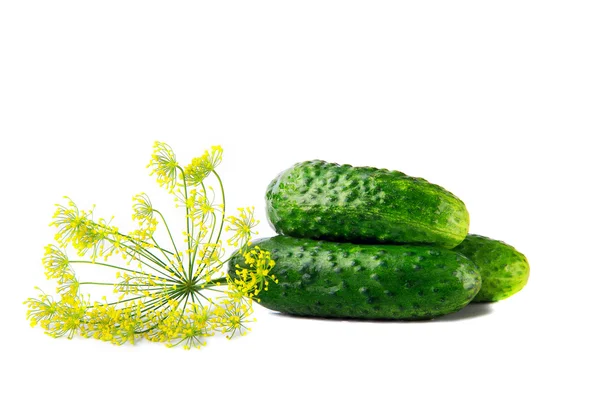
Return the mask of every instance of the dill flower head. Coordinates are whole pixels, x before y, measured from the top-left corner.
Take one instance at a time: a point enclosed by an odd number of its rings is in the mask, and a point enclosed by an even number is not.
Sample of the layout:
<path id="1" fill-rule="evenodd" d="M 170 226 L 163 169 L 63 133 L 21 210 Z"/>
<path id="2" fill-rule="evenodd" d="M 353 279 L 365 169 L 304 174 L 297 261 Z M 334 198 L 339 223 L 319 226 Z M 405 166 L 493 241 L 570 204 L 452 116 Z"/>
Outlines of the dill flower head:
<path id="1" fill-rule="evenodd" d="M 249 241 L 252 235 L 257 233 L 252 229 L 259 223 L 254 217 L 254 207 L 238 208 L 239 213 L 238 217 L 233 216 L 227 217 L 228 224 L 225 229 L 234 233 L 232 237 L 228 241 L 228 245 L 237 246 L 241 243 L 245 243 Z"/>
<path id="2" fill-rule="evenodd" d="M 80 211 L 73 201 L 67 197 L 65 197 L 69 201 L 67 206 L 56 204 L 57 208 L 54 214 L 53 219 L 50 225 L 58 228 L 58 231 L 55 236 L 55 239 L 61 247 L 65 247 L 70 241 L 77 241 L 80 236 L 87 230 L 89 221 L 88 216 L 92 213 L 90 212 Z"/>
<path id="3" fill-rule="evenodd" d="M 154 150 L 150 161 L 147 167 L 152 169 L 151 175 L 156 175 L 157 181 L 161 187 L 165 187 L 169 190 L 173 190 L 177 184 L 178 170 L 179 166 L 174 153 L 170 146 L 165 143 L 156 141 L 154 145 Z"/>
<path id="4" fill-rule="evenodd" d="M 125 233 L 105 219 L 94 217 L 93 210 L 83 211 L 68 197 L 66 205 L 58 205 L 51 225 L 57 228 L 56 244 L 47 245 L 42 261 L 46 277 L 57 282 L 57 300 L 41 291 L 37 298 L 26 299 L 27 316 L 32 326 L 40 325 L 50 336 L 71 338 L 77 335 L 118 344 L 135 343 L 143 339 L 164 343 L 170 347 L 199 348 L 206 345 L 208 338 L 218 333 L 231 337 L 245 334 L 250 328 L 253 297 L 277 279 L 269 273 L 274 265 L 269 253 L 257 247 L 249 249 L 249 241 L 258 222 L 253 215 L 253 208 L 239 208 L 239 216 L 226 216 L 224 184 L 215 168 L 222 162 L 222 148 L 216 145 L 191 162 L 185 169 L 180 167 L 172 149 L 166 143 L 156 142 L 149 166 L 159 185 L 175 195 L 177 206 L 182 205 L 185 210 L 180 237 L 145 193 L 133 196 L 133 229 Z M 247 265 L 234 279 L 225 274 L 226 263 L 230 260 L 224 243 L 236 247 L 245 254 Z M 76 268 L 91 266 L 114 270 L 116 279 L 109 282 L 85 281 L 78 278 Z M 83 293 L 91 285 L 112 290 L 100 301 L 93 301 Z M 65 250 L 69 247 L 75 248 L 76 258 L 70 258 Z M 168 240 L 160 242 L 155 234 L 158 230 Z M 216 191 L 208 183 L 212 178 L 217 185 Z M 232 236 L 225 238 L 227 231 Z"/>
<path id="5" fill-rule="evenodd" d="M 148 196 L 144 193 L 139 194 L 134 196 L 133 199 L 134 202 L 133 207 L 134 212 L 132 216 L 132 220 L 142 221 L 146 221 L 152 219 L 154 211 L 150 200 Z"/>
<path id="6" fill-rule="evenodd" d="M 59 310 L 59 303 L 55 301 L 52 297 L 46 294 L 40 289 L 36 287 L 40 292 L 38 298 L 30 298 L 24 302 L 28 309 L 26 315 L 29 320 L 32 327 L 35 326 L 41 322 L 49 321 Z"/>
<path id="7" fill-rule="evenodd" d="M 217 324 L 221 332 L 230 340 L 237 332 L 244 336 L 250 329 L 247 324 L 255 320 L 250 318 L 252 311 L 251 303 L 249 303 L 242 301 L 236 301 L 233 299 L 225 299 L 217 309 L 216 315 Z"/>
<path id="8" fill-rule="evenodd" d="M 271 259 L 271 254 L 267 251 L 261 250 L 257 245 L 253 249 L 243 252 L 244 259 L 246 266 L 243 268 L 236 264 L 235 278 L 233 280 L 233 284 L 238 291 L 246 296 L 251 298 L 258 294 L 263 290 L 268 290 L 269 282 L 279 283 L 276 276 L 270 272 L 275 265 L 275 261 Z"/>
<path id="9" fill-rule="evenodd" d="M 50 225 L 59 228 L 54 238 L 63 249 L 71 244 L 81 257 L 92 250 L 92 258 L 95 259 L 102 253 L 107 242 L 109 235 L 114 232 L 115 228 L 111 227 L 107 221 L 102 218 L 94 222 L 93 213 L 93 209 L 89 211 L 81 211 L 70 198 L 66 197 L 68 201 L 67 206 L 58 204 Z"/>
<path id="10" fill-rule="evenodd" d="M 70 267 L 67 255 L 55 245 L 49 245 L 45 247 L 45 254 L 42 261 L 44 266 L 47 279 L 56 279 L 58 283 L 63 283 L 69 280 L 74 274 L 73 270 Z"/>
<path id="11" fill-rule="evenodd" d="M 194 158 L 190 164 L 185 167 L 185 171 L 186 181 L 191 185 L 201 185 L 205 178 L 215 171 L 216 167 L 221 163 L 223 150 L 222 150 L 221 146 L 212 146 L 210 153 L 207 151 L 200 157 Z"/>
<path id="12" fill-rule="evenodd" d="M 154 210 L 151 202 L 149 198 L 144 192 L 133 197 L 134 202 L 133 207 L 134 212 L 132 216 L 133 220 L 138 222 L 138 228 L 132 232 L 130 235 L 140 240 L 146 240 L 152 237 L 156 229 L 158 222 L 156 218 L 154 218 Z"/>

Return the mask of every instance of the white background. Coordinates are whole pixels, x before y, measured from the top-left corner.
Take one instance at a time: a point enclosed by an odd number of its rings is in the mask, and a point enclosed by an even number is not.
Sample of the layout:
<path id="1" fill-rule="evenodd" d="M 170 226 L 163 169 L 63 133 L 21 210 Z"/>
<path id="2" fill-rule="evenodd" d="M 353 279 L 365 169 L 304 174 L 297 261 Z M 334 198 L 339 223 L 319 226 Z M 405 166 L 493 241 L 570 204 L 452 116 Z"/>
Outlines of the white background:
<path id="1" fill-rule="evenodd" d="M 445 398 L 526 399 L 548 397 L 598 399 L 598 383 L 598 248 L 598 147 L 594 142 L 600 131 L 600 7 L 596 1 L 307 1 L 133 2 L 121 1 L 3 1 L 0 6 L 1 262 L 1 398 L 36 399 L 179 398 Z M 464 200 L 471 214 L 471 231 L 506 241 L 527 255 L 531 265 L 530 282 L 520 294 L 490 306 L 470 306 L 458 314 L 427 323 L 348 322 L 290 318 L 256 307 L 257 322 L 249 336 L 230 341 L 214 338 L 202 351 L 185 351 L 147 343 L 119 347 L 98 341 L 53 339 L 28 326 L 22 301 L 35 294 L 33 285 L 48 287 L 40 261 L 44 245 L 52 241 L 54 231 L 48 226 L 56 202 L 67 194 L 85 209 L 96 203 L 98 213 L 127 228 L 132 195 L 146 190 L 162 208 L 171 207 L 171 198 L 158 189 L 145 168 L 155 139 L 171 144 L 183 164 L 215 143 L 226 149 L 221 169 L 231 206 L 256 205 L 262 237 L 272 235 L 264 214 L 264 191 L 270 179 L 297 161 L 312 159 L 396 169 L 442 185 Z"/>

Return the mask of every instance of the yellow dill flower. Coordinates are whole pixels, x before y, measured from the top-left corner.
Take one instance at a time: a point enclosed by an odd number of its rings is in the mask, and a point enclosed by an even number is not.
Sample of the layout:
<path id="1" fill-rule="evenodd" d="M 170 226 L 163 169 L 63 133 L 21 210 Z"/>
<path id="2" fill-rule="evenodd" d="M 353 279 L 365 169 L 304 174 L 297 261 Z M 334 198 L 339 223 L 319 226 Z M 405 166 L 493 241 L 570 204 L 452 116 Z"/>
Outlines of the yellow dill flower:
<path id="1" fill-rule="evenodd" d="M 114 305 L 95 303 L 87 312 L 86 324 L 87 328 L 85 333 L 89 337 L 93 337 L 100 340 L 107 341 L 113 341 L 119 326 L 122 310 L 117 309 Z"/>
<path id="2" fill-rule="evenodd" d="M 215 170 L 217 166 L 221 163 L 222 159 L 223 150 L 221 146 L 219 145 L 215 145 L 217 146 L 212 146 L 211 149 L 210 155 L 207 162 L 210 170 L 213 171 Z"/>
<path id="3" fill-rule="evenodd" d="M 202 307 L 197 304 L 191 304 L 180 322 L 180 328 L 175 331 L 175 335 L 170 338 L 169 347 L 183 345 L 184 349 L 188 350 L 192 348 L 200 348 L 206 345 L 205 337 L 214 336 L 212 321 L 213 323 L 213 316 L 211 312 L 210 307 L 206 306 Z"/>
<path id="4" fill-rule="evenodd" d="M 237 332 L 243 336 L 251 329 L 247 325 L 248 323 L 256 321 L 249 318 L 253 310 L 252 311 L 251 303 L 243 301 L 236 301 L 226 297 L 218 306 L 217 318 L 215 320 L 215 325 L 230 340 Z"/>
<path id="5" fill-rule="evenodd" d="M 67 336 L 70 340 L 77 333 L 85 335 L 86 327 L 86 314 L 88 305 L 84 298 L 80 296 L 66 297 L 64 295 L 59 304 L 60 306 L 50 319 L 44 321 L 41 325 L 46 329 L 46 333 L 54 337 L 58 337 Z"/>
<path id="6" fill-rule="evenodd" d="M 57 288 L 57 293 L 61 294 L 64 297 L 71 297 L 76 296 L 79 292 L 79 288 L 80 284 L 75 275 L 68 275 L 70 276 L 65 276 L 64 280 Z"/>
<path id="7" fill-rule="evenodd" d="M 151 175 L 157 174 L 157 181 L 161 187 L 165 187 L 171 191 L 174 189 L 177 183 L 179 166 L 174 153 L 170 146 L 162 142 L 156 141 L 154 145 L 154 150 L 150 161 L 147 167 L 152 169 Z"/>
<path id="8" fill-rule="evenodd" d="M 183 328 L 181 321 L 183 317 L 183 312 L 175 306 L 157 311 L 154 317 L 156 329 L 151 332 L 152 338 L 151 340 L 156 341 L 164 342 L 168 344 L 172 342 L 175 338 L 179 337 Z"/>
<path id="9" fill-rule="evenodd" d="M 144 305 L 139 299 L 137 303 L 133 304 L 133 302 L 127 303 L 120 315 L 112 341 L 113 344 L 117 344 L 119 345 L 128 342 L 132 344 L 141 337 L 141 333 L 151 327 L 144 322 L 142 312 Z"/>
<path id="10" fill-rule="evenodd" d="M 132 216 L 133 220 L 143 221 L 147 220 L 152 219 L 154 211 L 152 204 L 146 193 L 141 193 L 134 196 L 133 199 L 134 202 L 133 207 L 134 212 Z"/>
<path id="11" fill-rule="evenodd" d="M 201 185 L 204 180 L 210 175 L 222 161 L 222 150 L 221 146 L 212 146 L 210 154 L 207 150 L 201 157 L 194 158 L 190 164 L 185 167 L 185 173 L 186 181 L 189 184 L 194 186 Z"/>
<path id="12" fill-rule="evenodd" d="M 49 245 L 45 247 L 45 254 L 43 258 L 43 263 L 47 279 L 57 279 L 58 283 L 63 283 L 70 279 L 70 277 L 74 275 L 73 271 L 70 267 L 67 255 L 54 245 Z"/>
<path id="13" fill-rule="evenodd" d="M 206 224 L 210 223 L 210 219 L 215 218 L 215 213 L 221 211 L 223 207 L 222 204 L 215 204 L 215 194 L 212 187 L 208 187 L 203 193 L 195 189 L 191 190 L 189 195 L 187 209 L 189 210 L 189 214 L 196 226 L 206 226 Z M 209 192 L 211 197 L 209 200 Z"/>
<path id="14" fill-rule="evenodd" d="M 73 239 L 72 243 L 73 247 L 77 250 L 79 255 L 85 255 L 88 250 L 92 250 L 91 258 L 94 260 L 104 252 L 105 241 L 112 234 L 112 230 L 102 218 L 97 222 L 88 221 L 90 222 L 83 226 L 77 236 Z"/>
<path id="15" fill-rule="evenodd" d="M 111 227 L 109 232 L 107 232 L 107 236 L 106 241 L 109 244 L 105 247 L 103 243 L 100 254 L 106 262 L 113 254 L 122 254 L 125 259 L 126 246 L 125 242 L 127 241 L 127 237 L 120 234 L 117 227 Z"/>
<path id="16" fill-rule="evenodd" d="M 245 208 L 238 208 L 239 213 L 239 217 L 231 216 L 226 218 L 229 225 L 224 229 L 227 231 L 231 231 L 235 234 L 228 240 L 228 245 L 237 246 L 241 243 L 249 241 L 252 235 L 258 233 L 251 230 L 260 222 L 254 218 L 254 207 L 247 207 Z"/>
<path id="17" fill-rule="evenodd" d="M 198 266 L 195 277 L 199 277 L 201 276 L 209 282 L 215 274 L 222 270 L 221 269 L 220 260 L 223 258 L 225 251 L 221 243 L 201 243 L 196 251 L 196 261 Z"/>
<path id="18" fill-rule="evenodd" d="M 80 211 L 73 201 L 67 197 L 65 197 L 68 201 L 68 207 L 63 205 L 57 204 L 57 208 L 53 216 L 53 220 L 50 225 L 58 227 L 58 231 L 55 236 L 55 240 L 63 247 L 66 247 L 69 243 L 80 235 L 81 230 L 86 229 L 89 221 L 87 217 L 91 212 Z"/>
<path id="19" fill-rule="evenodd" d="M 236 264 L 235 278 L 233 279 L 233 283 L 237 289 L 247 296 L 251 298 L 259 294 L 263 290 L 268 290 L 269 282 L 277 283 L 278 281 L 271 271 L 275 265 L 275 261 L 271 259 L 270 252 L 262 250 L 256 245 L 253 249 L 245 251 L 243 254 L 245 261 L 246 267 L 243 268 Z"/>
<path id="20" fill-rule="evenodd" d="M 135 230 L 129 233 L 129 237 L 130 236 L 142 242 L 151 239 L 155 232 L 158 224 L 158 220 L 152 218 L 141 221 L 138 221 L 139 225 L 138 229 Z"/>
<path id="21" fill-rule="evenodd" d="M 29 298 L 23 303 L 27 305 L 27 311 L 26 315 L 29 320 L 32 327 L 35 326 L 42 321 L 46 321 L 52 318 L 56 314 L 59 309 L 59 302 L 54 301 L 52 297 L 46 294 L 37 287 L 35 288 L 41 292 L 38 296 L 38 298 Z"/>
<path id="22" fill-rule="evenodd" d="M 98 220 L 97 222 L 93 220 L 93 210 L 86 212 L 80 210 L 70 198 L 66 197 L 69 201 L 67 206 L 57 204 L 57 209 L 53 217 L 53 221 L 50 225 L 55 226 L 59 229 L 55 238 L 62 248 L 70 244 L 76 249 L 79 255 L 84 255 L 92 248 L 92 259 L 95 259 L 104 252 L 104 247 L 110 237 L 115 232 L 116 228 L 110 227 L 108 222 L 103 219 Z"/>

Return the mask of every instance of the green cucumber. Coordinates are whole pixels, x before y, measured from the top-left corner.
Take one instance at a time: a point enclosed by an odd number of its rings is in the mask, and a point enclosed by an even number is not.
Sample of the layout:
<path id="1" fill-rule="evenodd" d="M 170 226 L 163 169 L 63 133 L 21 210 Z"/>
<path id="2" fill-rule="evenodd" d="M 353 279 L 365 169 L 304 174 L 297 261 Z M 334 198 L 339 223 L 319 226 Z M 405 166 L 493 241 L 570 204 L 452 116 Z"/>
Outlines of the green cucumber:
<path id="1" fill-rule="evenodd" d="M 479 267 L 482 279 L 482 286 L 480 291 L 474 299 L 473 302 L 491 302 L 504 299 L 520 291 L 526 284 L 528 280 L 530 269 L 528 262 L 525 256 L 513 247 L 501 241 L 491 239 L 483 236 L 470 234 L 454 251 L 461 253 L 471 260 Z"/>
<path id="2" fill-rule="evenodd" d="M 410 177 L 400 172 L 368 167 L 353 167 L 349 165 L 340 165 L 317 160 L 299 163 L 280 173 L 269 185 L 266 193 L 267 213 L 270 224 L 277 233 L 291 236 L 344 242 L 377 243 L 416 243 L 433 244 L 448 248 L 456 246 L 466 237 L 469 227 L 469 215 L 464 203 L 450 192 L 421 178 Z"/>
<path id="3" fill-rule="evenodd" d="M 431 246 L 339 243 L 296 238 L 285 236 L 277 236 L 252 242 L 262 249 L 269 251 L 276 263 L 272 270 L 278 281 L 256 295 L 261 305 L 273 310 L 296 315 L 339 318 L 384 319 L 399 319 L 410 320 L 429 319 L 457 311 L 470 302 L 480 289 L 481 278 L 475 264 L 462 255 L 450 250 Z M 236 252 L 230 262 L 228 272 L 233 278 L 240 267 L 247 268 L 242 255 Z"/>

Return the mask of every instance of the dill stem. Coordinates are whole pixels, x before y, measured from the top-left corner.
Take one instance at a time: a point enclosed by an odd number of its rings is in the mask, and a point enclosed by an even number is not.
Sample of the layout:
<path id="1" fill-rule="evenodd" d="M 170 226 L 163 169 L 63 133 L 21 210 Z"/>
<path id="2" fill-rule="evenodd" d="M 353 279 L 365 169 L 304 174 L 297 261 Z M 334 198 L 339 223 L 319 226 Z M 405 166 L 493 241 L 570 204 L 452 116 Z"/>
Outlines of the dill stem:
<path id="1" fill-rule="evenodd" d="M 202 230 L 200 230 L 196 239 L 195 246 L 192 258 L 192 265 L 194 265 L 197 254 L 201 233 L 202 235 Z M 212 227 L 211 234 L 209 238 L 208 243 L 210 243 L 212 239 L 216 223 L 212 223 Z M 201 186 L 203 191 L 204 196 L 207 200 L 207 195 L 206 188 L 203 182 L 201 182 Z M 211 212 L 211 214 L 215 222 L 216 222 L 216 217 L 214 212 Z"/>
<path id="2" fill-rule="evenodd" d="M 154 267 L 146 262 L 142 261 L 142 259 L 138 257 L 133 253 L 131 253 L 127 252 L 127 254 L 131 256 L 133 261 L 134 260 L 135 260 L 151 269 L 156 272 L 162 275 L 164 277 L 160 277 L 156 276 L 157 278 L 158 279 L 164 279 L 168 281 L 174 282 L 178 282 L 179 281 L 173 279 L 172 276 Z M 152 276 L 155 276 L 144 271 L 137 271 L 138 273 L 142 272 L 141 273 Z M 166 266 L 162 268 L 167 272 L 171 272 L 171 270 L 167 269 Z"/>
<path id="3" fill-rule="evenodd" d="M 225 219 L 226 211 L 226 201 L 223 183 L 218 173 L 213 170 L 213 173 L 217 179 L 219 183 L 221 192 L 222 200 L 221 221 L 216 241 L 215 244 L 219 242 L 222 232 Z M 209 239 L 209 243 L 211 242 L 215 226 L 217 222 L 215 216 L 215 220 L 213 226 L 213 230 Z M 207 258 L 205 253 L 199 263 L 201 264 Z M 211 259 L 216 247 L 210 252 L 209 260 Z M 201 268 L 204 269 L 204 266 Z"/>
<path id="4" fill-rule="evenodd" d="M 226 211 L 226 202 L 224 189 L 222 181 L 219 175 L 216 171 L 212 171 L 217 178 L 218 179 L 221 191 L 223 203 L 221 221 L 219 231 L 216 242 L 218 243 L 219 240 L 221 235 L 224 223 Z"/>
<path id="5" fill-rule="evenodd" d="M 107 285 L 114 286 L 114 283 L 96 282 L 79 282 L 79 285 Z"/>
<path id="6" fill-rule="evenodd" d="M 128 299 L 125 299 L 117 301 L 104 304 L 102 305 L 114 305 L 130 301 L 136 300 L 147 296 L 143 295 L 141 296 L 140 296 Z M 86 308 L 93 308 L 94 306 L 95 305 L 91 305 Z"/>
<path id="7" fill-rule="evenodd" d="M 184 187 L 184 196 L 186 211 L 186 227 L 187 237 L 186 235 L 188 246 L 188 255 L 191 251 L 192 243 L 191 244 L 190 223 L 190 212 L 188 204 L 188 196 L 187 185 L 185 177 L 185 173 L 183 169 L 179 166 L 177 166 L 182 174 L 182 178 Z M 191 278 L 192 274 L 192 268 L 191 257 L 188 257 L 189 264 L 188 267 L 189 272 L 188 273 L 188 277 Z"/>
<path id="8" fill-rule="evenodd" d="M 165 226 L 175 251 L 175 254 L 178 260 L 182 265 L 183 263 L 176 245 L 170 230 L 166 221 L 166 220 L 161 212 L 155 209 L 152 210 L 157 213 L 161 218 Z"/>
<path id="9" fill-rule="evenodd" d="M 166 265 L 162 267 L 168 272 L 172 272 L 178 276 L 178 278 L 183 280 L 185 279 L 179 272 L 176 268 L 171 269 L 171 267 L 167 267 Z M 153 243 L 157 243 L 153 236 L 152 239 L 155 242 Z M 166 255 L 166 254 L 163 253 L 164 256 L 168 258 Z M 162 252 L 162 249 L 161 250 Z"/>
<path id="10" fill-rule="evenodd" d="M 111 268 L 122 270 L 133 273 L 138 274 L 136 273 L 140 273 L 140 271 L 136 271 L 131 269 L 126 268 L 117 266 L 110 264 L 100 262 L 81 260 L 69 260 L 69 263 L 73 263 L 94 264 L 104 266 Z M 144 274 L 152 278 L 154 278 L 158 280 L 164 280 L 162 279 L 176 283 L 177 281 L 170 278 L 171 277 L 165 279 L 165 278 L 144 272 Z M 156 271 L 159 272 L 161 271 Z"/>

